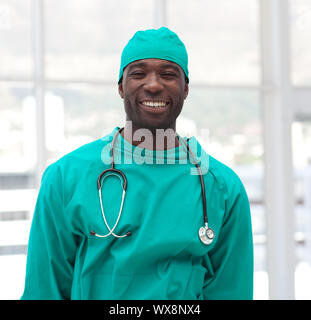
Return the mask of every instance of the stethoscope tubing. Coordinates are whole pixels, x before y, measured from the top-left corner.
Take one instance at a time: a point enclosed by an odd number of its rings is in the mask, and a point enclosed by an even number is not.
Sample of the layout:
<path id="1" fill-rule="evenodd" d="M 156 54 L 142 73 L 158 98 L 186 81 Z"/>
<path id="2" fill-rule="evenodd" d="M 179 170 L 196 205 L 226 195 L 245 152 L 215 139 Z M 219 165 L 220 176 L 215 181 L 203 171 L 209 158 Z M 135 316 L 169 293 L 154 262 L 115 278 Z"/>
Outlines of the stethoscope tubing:
<path id="1" fill-rule="evenodd" d="M 184 146 L 186 146 L 186 152 L 188 151 L 192 158 L 195 166 L 196 166 L 197 169 L 199 174 L 198 175 L 200 180 L 202 197 L 202 201 L 204 220 L 205 226 L 209 227 L 208 226 L 207 209 L 206 200 L 205 185 L 204 183 L 202 171 L 197 161 L 196 162 L 196 158 L 190 148 L 188 144 L 184 140 L 179 138 L 179 136 L 177 136 L 179 141 L 183 140 L 184 141 L 180 143 Z"/>
<path id="2" fill-rule="evenodd" d="M 103 207 L 102 200 L 101 190 L 99 190 L 99 195 L 100 203 L 102 214 L 105 224 L 107 228 L 110 232 L 108 234 L 104 235 L 95 234 L 99 237 L 103 238 L 107 237 L 112 234 L 114 236 L 118 238 L 122 238 L 127 236 L 127 234 L 120 236 L 121 235 L 117 235 L 113 232 L 116 227 L 118 223 L 122 213 L 124 200 L 126 191 L 124 189 L 122 193 L 122 198 L 119 212 L 118 217 L 112 229 L 111 230 L 106 220 Z"/>
<path id="3" fill-rule="evenodd" d="M 107 238 L 110 234 L 117 238 L 123 238 L 131 235 L 131 232 L 127 232 L 126 234 L 122 235 L 118 235 L 113 232 L 117 226 L 122 214 L 124 201 L 126 193 L 127 185 L 127 179 L 125 175 L 121 170 L 115 169 L 114 158 L 114 147 L 117 136 L 121 133 L 124 128 L 120 128 L 116 133 L 113 138 L 111 146 L 111 167 L 101 172 L 97 180 L 97 189 L 98 189 L 100 205 L 103 218 L 106 226 L 110 233 L 103 235 L 98 234 L 91 230 L 91 235 L 103 238 Z M 102 197 L 102 193 L 101 193 L 103 181 L 110 175 L 118 176 L 120 178 L 122 187 L 123 188 L 122 197 L 119 213 L 116 221 L 112 229 L 108 224 L 105 215 L 103 207 Z M 214 237 L 214 231 L 208 227 L 207 209 L 206 200 L 205 185 L 204 183 L 202 171 L 196 159 L 187 142 L 182 139 L 181 140 L 177 134 L 176 136 L 185 149 L 186 146 L 186 153 L 190 154 L 195 165 L 197 169 L 200 181 L 201 187 L 202 200 L 204 221 L 205 226 L 200 228 L 199 232 L 199 236 L 201 240 L 204 244 L 210 244 Z"/>
<path id="4" fill-rule="evenodd" d="M 103 219 L 106 226 L 109 231 L 109 233 L 102 235 L 98 234 L 91 230 L 91 234 L 98 237 L 105 238 L 112 234 L 114 236 L 117 238 L 122 238 L 130 235 L 129 231 L 127 234 L 121 236 L 116 234 L 113 232 L 118 224 L 119 220 L 120 220 L 123 209 L 123 206 L 126 193 L 127 184 L 127 180 L 125 174 L 121 171 L 112 167 L 108 169 L 107 169 L 102 172 L 98 178 L 97 183 L 99 198 L 100 205 Z M 105 179 L 111 175 L 113 175 L 119 177 L 121 181 L 121 185 L 122 185 L 122 181 L 123 179 L 123 184 L 122 188 L 123 188 L 121 203 L 118 216 L 116 221 L 115 224 L 111 230 L 107 222 L 104 211 L 101 191 L 102 189 L 102 185 Z M 106 173 L 111 172 L 108 174 Z"/>

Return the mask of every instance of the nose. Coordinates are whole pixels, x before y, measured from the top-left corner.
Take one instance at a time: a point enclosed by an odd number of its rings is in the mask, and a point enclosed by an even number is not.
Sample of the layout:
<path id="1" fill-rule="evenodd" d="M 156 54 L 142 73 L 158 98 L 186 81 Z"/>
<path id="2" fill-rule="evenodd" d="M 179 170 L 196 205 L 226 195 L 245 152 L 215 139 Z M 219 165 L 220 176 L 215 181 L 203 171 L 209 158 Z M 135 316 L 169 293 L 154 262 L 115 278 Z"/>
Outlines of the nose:
<path id="1" fill-rule="evenodd" d="M 163 85 L 161 82 L 161 80 L 156 73 L 151 73 L 146 77 L 146 81 L 144 85 L 144 89 L 150 93 L 152 94 L 156 94 L 162 91 L 163 89 Z"/>

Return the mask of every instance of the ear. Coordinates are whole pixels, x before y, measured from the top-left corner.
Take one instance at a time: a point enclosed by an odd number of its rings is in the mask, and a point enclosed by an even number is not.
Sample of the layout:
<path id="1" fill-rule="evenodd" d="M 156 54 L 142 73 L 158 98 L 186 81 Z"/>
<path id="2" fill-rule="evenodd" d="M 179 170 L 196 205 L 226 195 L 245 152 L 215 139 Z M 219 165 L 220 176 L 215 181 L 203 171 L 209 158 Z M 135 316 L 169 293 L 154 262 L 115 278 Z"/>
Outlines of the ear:
<path id="1" fill-rule="evenodd" d="M 188 83 L 185 84 L 184 93 L 184 99 L 186 99 L 188 95 L 189 89 Z"/>
<path id="2" fill-rule="evenodd" d="M 122 83 L 122 81 L 120 81 L 119 85 L 118 83 L 118 88 L 119 94 L 122 99 L 124 98 L 124 93 Z"/>

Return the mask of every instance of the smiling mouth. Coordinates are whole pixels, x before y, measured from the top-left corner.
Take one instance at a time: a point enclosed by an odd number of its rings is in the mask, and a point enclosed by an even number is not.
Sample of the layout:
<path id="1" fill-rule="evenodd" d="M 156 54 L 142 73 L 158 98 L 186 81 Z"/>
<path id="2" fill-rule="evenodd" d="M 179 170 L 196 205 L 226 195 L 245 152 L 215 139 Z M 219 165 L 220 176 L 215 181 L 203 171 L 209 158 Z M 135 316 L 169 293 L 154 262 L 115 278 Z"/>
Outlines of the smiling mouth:
<path id="1" fill-rule="evenodd" d="M 169 103 L 168 101 L 158 100 L 159 101 L 148 100 L 144 100 L 139 102 L 146 107 L 156 109 L 165 109 L 165 108 Z"/>

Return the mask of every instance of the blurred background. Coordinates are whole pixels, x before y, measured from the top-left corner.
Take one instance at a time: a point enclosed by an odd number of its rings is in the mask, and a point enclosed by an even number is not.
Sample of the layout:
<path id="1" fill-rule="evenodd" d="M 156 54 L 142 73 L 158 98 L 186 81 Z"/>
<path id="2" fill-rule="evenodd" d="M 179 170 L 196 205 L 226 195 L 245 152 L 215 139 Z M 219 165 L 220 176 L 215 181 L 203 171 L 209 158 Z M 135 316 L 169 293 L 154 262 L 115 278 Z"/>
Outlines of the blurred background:
<path id="1" fill-rule="evenodd" d="M 196 136 L 209 154 L 231 167 L 239 175 L 245 186 L 250 200 L 252 216 L 255 260 L 254 299 L 311 299 L 311 41 L 311 0 L 113 0 L 0 0 L 0 299 L 19 299 L 23 291 L 29 230 L 42 172 L 52 162 L 83 144 L 100 138 L 125 121 L 122 101 L 117 93 L 117 81 L 121 52 L 130 37 L 138 30 L 167 26 L 176 32 L 186 45 L 189 57 L 190 92 L 177 124 L 180 135 Z"/>

